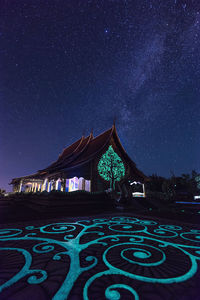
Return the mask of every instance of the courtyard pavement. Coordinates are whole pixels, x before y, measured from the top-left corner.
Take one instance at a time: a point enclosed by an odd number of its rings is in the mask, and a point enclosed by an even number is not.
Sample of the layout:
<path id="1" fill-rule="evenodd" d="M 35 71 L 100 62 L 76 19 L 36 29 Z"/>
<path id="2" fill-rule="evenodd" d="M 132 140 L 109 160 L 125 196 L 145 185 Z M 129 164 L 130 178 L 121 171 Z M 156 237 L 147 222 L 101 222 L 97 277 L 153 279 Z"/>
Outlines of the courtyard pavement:
<path id="1" fill-rule="evenodd" d="M 68 299 L 72 300 L 87 299 L 95 300 L 110 299 L 115 300 L 120 299 L 165 300 L 200 300 L 200 226 L 185 223 L 173 222 L 165 219 L 126 214 L 105 215 L 81 218 L 59 218 L 51 220 L 35 221 L 1 225 L 0 234 L 0 300 L 42 300 L 48 299 L 59 300 Z"/>

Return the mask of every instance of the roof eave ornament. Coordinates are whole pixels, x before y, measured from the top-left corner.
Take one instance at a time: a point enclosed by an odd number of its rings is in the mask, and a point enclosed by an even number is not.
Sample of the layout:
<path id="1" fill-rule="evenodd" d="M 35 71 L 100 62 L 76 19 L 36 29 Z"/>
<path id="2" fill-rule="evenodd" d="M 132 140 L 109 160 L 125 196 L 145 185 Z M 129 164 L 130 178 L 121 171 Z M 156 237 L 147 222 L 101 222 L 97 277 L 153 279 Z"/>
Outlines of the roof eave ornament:
<path id="1" fill-rule="evenodd" d="M 90 134 L 90 135 L 93 139 L 94 136 L 93 135 L 93 129 L 92 127 Z"/>
<path id="2" fill-rule="evenodd" d="M 113 119 L 113 123 L 112 127 L 116 130 L 116 114 Z"/>

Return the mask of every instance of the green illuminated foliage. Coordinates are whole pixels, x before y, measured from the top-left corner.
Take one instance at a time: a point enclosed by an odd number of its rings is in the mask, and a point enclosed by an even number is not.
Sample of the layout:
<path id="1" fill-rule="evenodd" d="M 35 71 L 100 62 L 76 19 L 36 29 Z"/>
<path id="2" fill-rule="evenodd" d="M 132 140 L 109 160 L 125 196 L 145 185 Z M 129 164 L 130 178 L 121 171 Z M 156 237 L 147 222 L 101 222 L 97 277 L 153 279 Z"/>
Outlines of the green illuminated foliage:
<path id="1" fill-rule="evenodd" d="M 112 146 L 109 146 L 108 150 L 103 154 L 98 164 L 98 171 L 100 176 L 105 180 L 110 182 L 110 186 L 113 190 L 115 187 L 115 183 L 116 181 L 120 181 L 125 174 L 125 167 L 121 159 L 117 153 L 113 150 Z"/>

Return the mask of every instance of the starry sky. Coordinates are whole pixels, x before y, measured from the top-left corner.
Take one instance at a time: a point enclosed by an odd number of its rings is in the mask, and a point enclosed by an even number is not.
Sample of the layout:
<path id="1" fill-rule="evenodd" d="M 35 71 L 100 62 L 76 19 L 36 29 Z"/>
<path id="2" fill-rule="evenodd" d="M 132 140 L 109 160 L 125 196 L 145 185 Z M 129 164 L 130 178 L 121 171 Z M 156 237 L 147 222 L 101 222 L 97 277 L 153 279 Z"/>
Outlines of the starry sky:
<path id="1" fill-rule="evenodd" d="M 12 190 L 8 184 L 12 178 L 31 174 L 55 161 L 64 148 L 79 138 L 83 134 L 88 135 L 93 128 L 94 137 L 111 127 L 115 116 L 118 134 L 123 145 L 129 155 L 140 169 L 147 175 L 154 173 L 168 178 L 173 171 L 176 176 L 193 171 L 200 171 L 199 139 L 200 109 L 200 0 L 42 0 L 0 0 L 0 188 Z"/>

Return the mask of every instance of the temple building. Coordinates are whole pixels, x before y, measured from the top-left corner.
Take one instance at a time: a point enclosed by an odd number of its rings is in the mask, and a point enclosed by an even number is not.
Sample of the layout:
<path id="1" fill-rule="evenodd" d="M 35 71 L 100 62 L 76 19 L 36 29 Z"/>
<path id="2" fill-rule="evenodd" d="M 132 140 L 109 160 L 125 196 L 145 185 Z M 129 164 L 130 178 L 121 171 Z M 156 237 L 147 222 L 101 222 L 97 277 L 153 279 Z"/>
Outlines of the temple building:
<path id="1" fill-rule="evenodd" d="M 39 192 L 57 190 L 65 192 L 69 192 L 79 190 L 84 190 L 90 192 L 104 191 L 109 188 L 115 188 L 115 183 L 125 177 L 130 179 L 133 182 L 142 183 L 144 192 L 144 184 L 148 179 L 141 171 L 137 169 L 136 165 L 128 155 L 122 145 L 118 136 L 115 123 L 111 128 L 99 135 L 94 137 L 92 133 L 86 137 L 83 136 L 78 140 L 63 150 L 57 160 L 44 169 L 40 170 L 35 173 L 30 175 L 12 179 L 11 183 L 13 186 L 13 192 Z"/>

